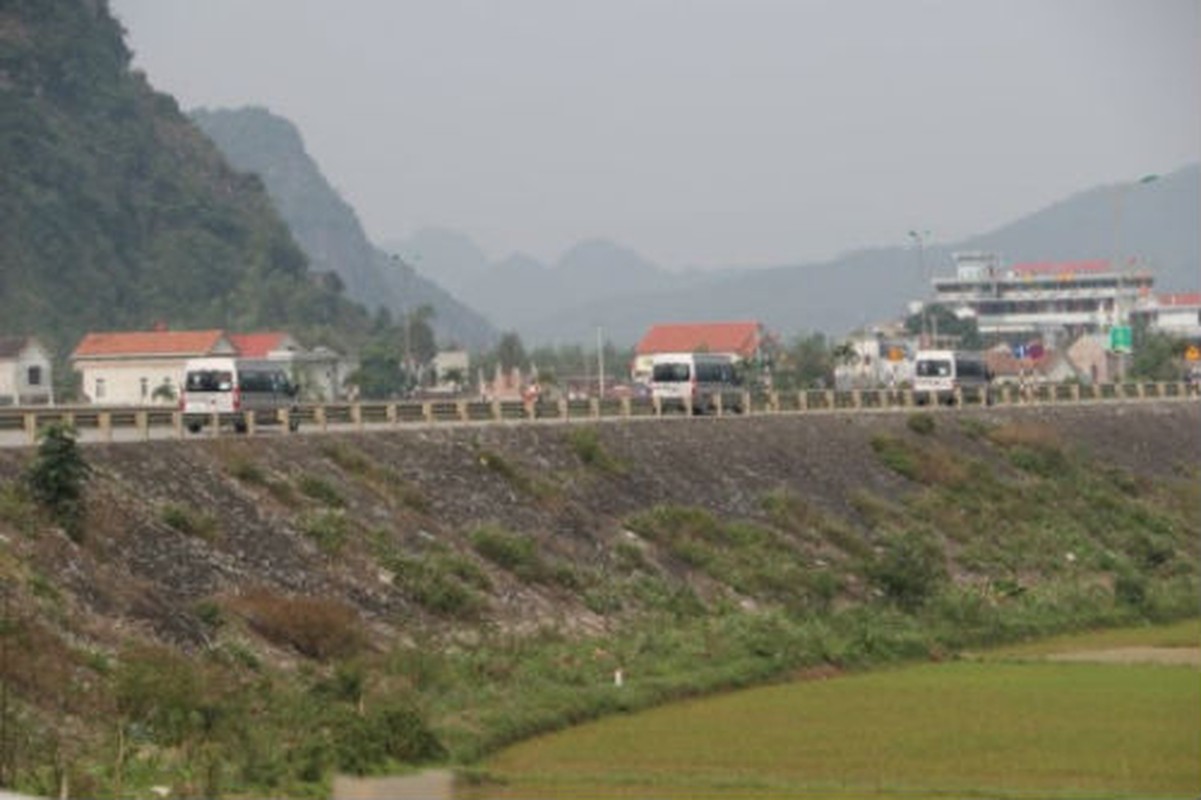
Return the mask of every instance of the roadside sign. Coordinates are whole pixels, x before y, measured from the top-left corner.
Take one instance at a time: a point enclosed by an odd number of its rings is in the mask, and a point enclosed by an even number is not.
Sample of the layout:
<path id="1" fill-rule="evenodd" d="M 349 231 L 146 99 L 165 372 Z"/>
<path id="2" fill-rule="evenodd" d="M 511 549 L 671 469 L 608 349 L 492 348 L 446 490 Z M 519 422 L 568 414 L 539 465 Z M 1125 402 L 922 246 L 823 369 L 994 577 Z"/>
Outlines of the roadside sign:
<path id="1" fill-rule="evenodd" d="M 1201 349 L 1196 345 L 1190 345 L 1185 352 L 1185 359 L 1191 362 L 1195 362 L 1201 359 Z"/>
<path id="2" fill-rule="evenodd" d="M 1130 326 L 1113 326 L 1110 330 L 1110 350 L 1114 352 L 1123 352 L 1128 353 L 1132 351 L 1132 330 Z"/>

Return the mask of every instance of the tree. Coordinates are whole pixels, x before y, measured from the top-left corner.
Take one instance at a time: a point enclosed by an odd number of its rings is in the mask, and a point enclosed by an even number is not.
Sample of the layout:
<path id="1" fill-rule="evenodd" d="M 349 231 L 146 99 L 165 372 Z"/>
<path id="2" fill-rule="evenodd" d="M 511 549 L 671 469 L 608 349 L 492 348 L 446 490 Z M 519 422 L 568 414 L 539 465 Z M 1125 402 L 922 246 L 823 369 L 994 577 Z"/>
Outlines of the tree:
<path id="1" fill-rule="evenodd" d="M 1148 333 L 1141 337 L 1134 352 L 1130 370 L 1132 378 L 1155 381 L 1169 381 L 1180 380 L 1182 371 L 1181 360 L 1188 343 L 1161 333 Z"/>
<path id="2" fill-rule="evenodd" d="M 954 337 L 957 341 L 957 348 L 968 350 L 983 350 L 984 342 L 979 332 L 975 317 L 958 317 L 953 310 L 944 305 L 932 304 L 926 310 L 924 319 L 921 311 L 906 318 L 905 327 L 908 332 L 915 335 L 923 333 L 924 324 L 929 324 L 929 333 L 937 332 L 939 339 Z"/>
<path id="3" fill-rule="evenodd" d="M 515 332 L 507 332 L 501 338 L 496 349 L 496 356 L 502 369 L 507 372 L 515 368 L 523 368 L 528 362 L 525 350 L 519 335 Z"/>
<path id="4" fill-rule="evenodd" d="M 68 426 L 56 423 L 47 426 L 39 432 L 40 442 L 36 458 L 26 471 L 24 478 L 34 499 L 77 541 L 82 537 L 82 525 L 84 513 L 84 485 L 90 470 L 78 447 L 73 429 Z"/>
<path id="5" fill-rule="evenodd" d="M 348 377 L 347 382 L 358 387 L 362 397 L 366 399 L 387 399 L 398 395 L 405 390 L 405 380 L 400 359 L 397 353 L 385 343 L 377 340 L 366 347 L 360 356 L 359 368 Z"/>

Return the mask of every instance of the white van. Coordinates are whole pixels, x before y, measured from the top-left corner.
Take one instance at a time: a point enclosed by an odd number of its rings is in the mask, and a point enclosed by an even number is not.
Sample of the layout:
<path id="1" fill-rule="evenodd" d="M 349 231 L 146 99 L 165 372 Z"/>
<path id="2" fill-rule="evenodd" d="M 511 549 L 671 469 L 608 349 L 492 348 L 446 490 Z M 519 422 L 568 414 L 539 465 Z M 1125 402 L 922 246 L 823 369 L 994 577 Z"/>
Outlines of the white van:
<path id="1" fill-rule="evenodd" d="M 246 415 L 253 414 L 255 423 L 278 423 L 278 409 L 286 408 L 295 413 L 297 389 L 277 362 L 224 357 L 190 359 L 186 364 L 180 405 L 187 429 L 195 434 L 215 415 L 234 417 L 233 424 L 238 433 L 247 429 Z M 294 431 L 298 428 L 298 419 L 294 413 L 289 418 L 289 428 Z"/>
<path id="2" fill-rule="evenodd" d="M 651 396 L 659 402 L 661 408 L 691 408 L 693 413 L 702 414 L 716 409 L 719 397 L 723 408 L 741 412 L 743 401 L 740 379 L 733 356 L 703 353 L 666 353 L 653 356 L 651 370 Z"/>
<path id="3" fill-rule="evenodd" d="M 990 385 L 992 376 L 981 354 L 961 351 L 941 350 L 923 350 L 916 353 L 914 368 L 914 389 L 916 401 L 920 404 L 931 402 L 953 404 L 961 397 L 976 398 L 985 403 L 991 402 Z"/>

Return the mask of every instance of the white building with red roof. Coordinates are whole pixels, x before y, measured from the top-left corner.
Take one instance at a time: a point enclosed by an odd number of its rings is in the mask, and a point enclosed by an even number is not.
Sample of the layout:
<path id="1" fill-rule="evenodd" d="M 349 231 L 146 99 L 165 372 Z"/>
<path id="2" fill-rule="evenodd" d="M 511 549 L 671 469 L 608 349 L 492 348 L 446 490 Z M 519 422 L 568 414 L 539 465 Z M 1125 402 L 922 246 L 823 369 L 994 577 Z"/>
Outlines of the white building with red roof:
<path id="1" fill-rule="evenodd" d="M 187 359 L 238 354 L 236 348 L 221 329 L 194 331 L 176 331 L 164 330 L 87 333 L 70 356 L 74 369 L 80 373 L 83 399 L 92 403 L 106 405 L 143 405 L 157 402 L 172 403 L 176 401 Z"/>
<path id="2" fill-rule="evenodd" d="M 1151 304 L 1154 276 L 1136 262 L 1117 270 L 1107 260 L 1054 261 L 1023 263 L 1003 268 L 998 257 L 992 253 L 967 252 L 954 254 L 956 277 L 933 279 L 934 303 L 951 309 L 961 317 L 974 317 L 981 335 L 1004 337 L 1038 336 L 1048 339 L 1072 340 L 1081 335 L 1101 332 L 1114 325 L 1126 323 L 1130 315 Z"/>
<path id="3" fill-rule="evenodd" d="M 664 353 L 704 352 L 730 355 L 742 361 L 753 361 L 758 355 L 764 337 L 762 325 L 755 321 L 732 321 L 734 322 L 672 323 L 653 325 L 636 345 L 632 374 L 634 381 L 648 381 L 654 355 Z"/>
<path id="4" fill-rule="evenodd" d="M 342 397 L 345 378 L 354 367 L 338 354 L 324 347 L 307 350 L 286 332 L 263 332 L 243 334 L 228 334 L 222 329 L 194 331 L 153 330 L 149 331 L 87 333 L 71 355 L 72 366 L 80 373 L 83 399 L 94 404 L 119 405 L 171 404 L 176 401 L 187 361 L 194 358 L 227 356 L 277 362 L 301 386 L 303 398 L 313 400 L 333 400 Z"/>

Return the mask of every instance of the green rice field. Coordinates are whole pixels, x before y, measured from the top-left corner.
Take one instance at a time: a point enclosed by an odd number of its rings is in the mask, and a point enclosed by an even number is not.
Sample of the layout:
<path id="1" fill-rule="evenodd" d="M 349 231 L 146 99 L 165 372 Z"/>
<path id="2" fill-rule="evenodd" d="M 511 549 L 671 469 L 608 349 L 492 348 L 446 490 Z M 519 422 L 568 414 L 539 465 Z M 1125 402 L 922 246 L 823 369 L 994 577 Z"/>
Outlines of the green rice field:
<path id="1" fill-rule="evenodd" d="M 1056 639 L 960 660 L 793 682 L 671 705 L 647 712 L 605 720 L 524 743 L 500 753 L 484 766 L 497 783 L 481 787 L 482 797 L 559 798 L 812 798 L 821 797 L 1072 798 L 1201 797 L 1201 672 L 1196 665 L 1058 662 L 1043 658 L 1046 654 L 1132 647 L 1197 647 L 1201 640 L 1201 621 L 1179 625 Z"/>

